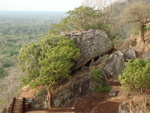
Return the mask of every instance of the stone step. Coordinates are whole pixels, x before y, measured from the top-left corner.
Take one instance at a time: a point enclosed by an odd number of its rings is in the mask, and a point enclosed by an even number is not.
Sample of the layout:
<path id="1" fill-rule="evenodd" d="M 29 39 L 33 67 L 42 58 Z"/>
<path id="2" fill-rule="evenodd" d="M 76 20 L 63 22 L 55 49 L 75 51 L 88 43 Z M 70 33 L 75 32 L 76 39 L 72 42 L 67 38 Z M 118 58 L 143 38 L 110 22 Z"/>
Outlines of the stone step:
<path id="1" fill-rule="evenodd" d="M 22 107 L 14 107 L 13 109 L 15 110 L 16 109 L 20 109 Z"/>
<path id="2" fill-rule="evenodd" d="M 12 112 L 14 113 L 20 113 L 20 111 L 19 110 L 15 110 L 15 111 Z"/>
<path id="3" fill-rule="evenodd" d="M 16 103 L 13 105 L 22 105 L 22 103 Z"/>
<path id="4" fill-rule="evenodd" d="M 19 111 L 13 111 L 13 113 L 22 113 Z"/>
<path id="5" fill-rule="evenodd" d="M 22 101 L 15 101 L 15 103 L 22 103 Z"/>
<path id="6" fill-rule="evenodd" d="M 74 113 L 75 112 L 75 108 L 51 108 L 47 111 L 50 113 L 54 113 L 52 112 L 56 113 L 54 112 L 58 113 L 62 112 L 69 113 Z"/>
<path id="7" fill-rule="evenodd" d="M 56 112 L 58 111 L 49 111 L 51 112 L 47 111 L 28 111 L 25 113 L 77 113 L 77 112 L 72 112 L 68 111 L 69 112 L 60 111 Z M 80 113 L 82 112 L 78 112 L 78 113 Z"/>
<path id="8" fill-rule="evenodd" d="M 20 111 L 20 107 L 19 109 L 14 109 L 13 112 L 16 111 Z"/>
<path id="9" fill-rule="evenodd" d="M 118 91 L 115 90 L 111 90 L 109 93 L 110 96 L 113 97 L 117 96 Z"/>
<path id="10" fill-rule="evenodd" d="M 57 111 L 53 112 L 47 112 L 50 113 L 75 113 L 77 112 L 72 112 L 68 111 L 70 112 L 62 111 L 55 112 Z"/>

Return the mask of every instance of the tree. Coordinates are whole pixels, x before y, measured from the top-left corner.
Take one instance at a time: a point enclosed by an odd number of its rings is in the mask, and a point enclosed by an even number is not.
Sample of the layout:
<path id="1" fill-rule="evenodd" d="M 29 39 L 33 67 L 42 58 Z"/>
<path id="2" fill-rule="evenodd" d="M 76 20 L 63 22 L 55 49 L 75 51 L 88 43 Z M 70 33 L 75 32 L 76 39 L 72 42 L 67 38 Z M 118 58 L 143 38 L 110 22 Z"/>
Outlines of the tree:
<path id="1" fill-rule="evenodd" d="M 26 72 L 27 72 L 28 76 L 27 77 L 22 79 L 22 82 L 27 83 L 25 84 L 29 83 L 31 87 L 40 86 L 42 86 L 46 88 L 48 93 L 48 98 L 50 101 L 51 95 L 51 90 L 50 90 L 52 86 L 59 83 L 65 78 L 69 78 L 70 70 L 70 69 L 75 63 L 79 57 L 80 56 L 80 52 L 79 50 L 74 43 L 73 40 L 70 40 L 64 36 L 62 36 L 48 35 L 37 43 L 36 44 L 34 43 L 27 45 L 23 47 L 21 52 L 19 56 L 19 65 L 22 70 Z"/>
<path id="2" fill-rule="evenodd" d="M 109 5 L 112 4 L 112 0 L 106 0 L 108 1 L 104 0 L 83 0 L 82 5 L 82 6 L 86 6 L 91 7 L 95 9 L 103 10 L 104 9 Z"/>
<path id="3" fill-rule="evenodd" d="M 6 70 L 8 75 L 10 76 L 6 76 L 1 79 L 0 80 L 0 93 L 1 91 L 0 96 L 0 112 L 2 112 L 2 111 L 6 106 L 6 108 L 10 106 L 9 105 L 13 98 L 18 95 L 18 92 L 20 84 L 19 78 L 20 76 L 24 76 L 23 72 L 22 74 L 21 72 L 18 68 L 17 66 L 14 66 L 10 67 Z"/>
<path id="4" fill-rule="evenodd" d="M 149 83 L 150 79 L 150 60 L 148 59 L 149 60 L 135 59 L 137 60 L 127 62 L 126 64 L 126 68 L 124 69 L 123 73 L 119 75 L 119 76 L 120 84 L 121 82 L 123 88 L 130 90 L 148 89 L 150 89 L 150 81 Z"/>
<path id="5" fill-rule="evenodd" d="M 52 29 L 51 31 L 50 29 L 50 33 L 56 33 L 56 34 L 60 32 L 60 31 L 65 32 L 69 31 L 83 29 L 81 30 L 94 29 L 105 29 L 103 30 L 107 29 L 107 27 L 103 22 L 103 16 L 105 15 L 98 10 L 96 10 L 90 7 L 86 7 L 82 6 L 77 8 L 76 8 L 73 10 L 67 12 L 68 16 L 66 18 L 62 19 L 62 21 L 58 24 L 53 24 Z"/>
<path id="6" fill-rule="evenodd" d="M 122 6 L 121 6 L 119 1 L 114 2 L 114 0 L 83 0 L 82 5 L 88 7 L 86 6 L 91 7 L 96 10 L 97 10 L 103 14 L 102 21 L 102 23 L 106 26 L 108 27 L 102 30 L 105 30 L 109 36 L 110 37 L 113 39 L 117 37 L 117 36 L 121 37 L 119 36 L 122 35 L 121 26 L 119 20 L 120 22 L 120 13 L 122 10 Z"/>
<path id="7" fill-rule="evenodd" d="M 144 43 L 145 42 L 144 37 L 144 29 L 147 23 L 148 24 L 150 21 L 150 3 L 148 2 L 149 3 L 141 2 L 133 2 L 131 3 L 130 3 L 124 11 L 123 15 L 126 15 L 122 17 L 124 18 L 124 20 L 128 23 L 134 23 L 138 25 L 140 29 L 141 35 L 141 39 Z"/>

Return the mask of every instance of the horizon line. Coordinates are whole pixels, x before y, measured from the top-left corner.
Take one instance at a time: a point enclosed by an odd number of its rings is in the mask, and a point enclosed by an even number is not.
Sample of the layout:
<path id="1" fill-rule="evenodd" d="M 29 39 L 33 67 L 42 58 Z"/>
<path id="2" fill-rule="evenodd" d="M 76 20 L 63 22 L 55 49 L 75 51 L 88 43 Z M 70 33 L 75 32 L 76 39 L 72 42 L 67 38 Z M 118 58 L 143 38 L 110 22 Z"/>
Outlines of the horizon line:
<path id="1" fill-rule="evenodd" d="M 13 11 L 11 12 L 15 11 L 16 13 L 16 11 L 21 12 L 69 12 L 67 11 L 63 10 L 65 11 L 53 10 L 0 10 L 1 11 Z"/>

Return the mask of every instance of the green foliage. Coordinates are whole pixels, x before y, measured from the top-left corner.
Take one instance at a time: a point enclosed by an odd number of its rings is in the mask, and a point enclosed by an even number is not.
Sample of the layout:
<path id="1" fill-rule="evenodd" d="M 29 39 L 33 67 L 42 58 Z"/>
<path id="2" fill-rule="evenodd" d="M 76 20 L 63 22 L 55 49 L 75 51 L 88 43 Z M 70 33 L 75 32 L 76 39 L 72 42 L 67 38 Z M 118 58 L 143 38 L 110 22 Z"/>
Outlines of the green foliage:
<path id="1" fill-rule="evenodd" d="M 150 31 L 150 25 L 147 25 L 144 29 L 144 31 Z"/>
<path id="2" fill-rule="evenodd" d="M 51 28 L 50 33 L 54 33 L 57 34 L 57 33 L 69 31 L 83 29 L 83 30 L 94 29 L 100 29 L 107 30 L 108 32 L 109 28 L 105 23 L 104 25 L 104 18 L 103 18 L 105 14 L 103 14 L 100 10 L 96 10 L 90 7 L 85 7 L 81 6 L 81 7 L 76 8 L 73 10 L 67 12 L 68 16 L 66 18 L 62 19 L 62 21 L 58 24 L 53 24 L 52 26 L 52 30 Z"/>
<path id="3" fill-rule="evenodd" d="M 109 85 L 105 85 L 101 87 L 99 86 L 97 86 L 93 92 L 97 93 L 100 92 L 110 92 L 110 86 Z"/>
<path id="4" fill-rule="evenodd" d="M 123 74 L 121 74 L 119 75 L 119 79 L 121 83 L 123 88 L 130 90 L 141 89 L 150 89 L 150 59 L 147 60 L 137 59 L 136 60 L 127 62 L 126 64 L 126 68 L 124 69 Z"/>
<path id="5" fill-rule="evenodd" d="M 35 42 L 39 40 L 40 38 L 44 36 L 46 32 L 50 29 L 50 25 L 53 23 L 57 23 L 59 22 L 61 18 L 66 16 L 64 12 L 25 12 L 7 11 L 0 11 L 0 53 L 0 78 L 4 77 L 7 70 L 9 66 L 17 65 L 16 64 L 17 60 L 17 56 L 23 44 L 31 42 Z M 6 62 L 10 63 L 12 65 L 5 65 Z"/>
<path id="6" fill-rule="evenodd" d="M 40 89 L 36 92 L 36 96 L 38 96 L 42 93 L 42 89 Z"/>
<path id="7" fill-rule="evenodd" d="M 2 68 L 0 68 L 0 77 L 1 79 L 4 75 L 4 69 Z"/>
<path id="8" fill-rule="evenodd" d="M 91 78 L 93 81 L 93 83 L 94 81 L 96 85 L 97 85 L 94 91 L 92 92 L 109 92 L 110 90 L 110 86 L 109 86 L 105 84 L 105 80 L 104 73 L 99 69 L 95 68 L 91 68 L 89 74 Z"/>
<path id="9" fill-rule="evenodd" d="M 107 55 L 106 53 L 103 57 L 104 61 L 106 61 L 109 57 L 108 53 Z"/>
<path id="10" fill-rule="evenodd" d="M 36 87 L 34 86 L 42 85 L 48 88 L 55 84 L 59 83 L 62 79 L 67 78 L 69 77 L 70 69 L 74 64 L 74 62 L 78 59 L 80 55 L 80 51 L 79 50 L 74 43 L 73 40 L 70 40 L 64 36 L 47 35 L 47 36 L 43 38 L 37 43 L 32 43 L 24 46 L 19 56 L 19 65 L 21 69 L 25 72 L 27 72 L 28 76 L 27 77 L 22 79 L 22 82 L 27 83 L 29 83 L 31 87 Z"/>
<path id="11" fill-rule="evenodd" d="M 101 87 L 104 86 L 104 80 L 105 80 L 103 72 L 99 69 L 93 68 L 92 68 L 89 73 L 89 74 L 91 78 L 97 85 Z"/>
<path id="12" fill-rule="evenodd" d="M 0 105 L 4 103 L 6 101 L 4 100 L 0 100 Z"/>

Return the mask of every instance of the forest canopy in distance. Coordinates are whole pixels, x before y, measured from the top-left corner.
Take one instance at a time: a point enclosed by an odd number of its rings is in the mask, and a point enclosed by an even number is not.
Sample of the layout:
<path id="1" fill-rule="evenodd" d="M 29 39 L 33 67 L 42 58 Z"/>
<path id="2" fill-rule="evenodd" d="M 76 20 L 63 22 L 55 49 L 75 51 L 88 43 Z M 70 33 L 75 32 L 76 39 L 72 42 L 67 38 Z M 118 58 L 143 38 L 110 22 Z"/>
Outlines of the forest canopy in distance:
<path id="1" fill-rule="evenodd" d="M 47 32 L 47 31 L 51 29 L 51 24 L 54 23 L 59 23 L 60 20 L 66 16 L 65 12 L 41 12 L 15 11 L 0 11 L 0 78 L 1 78 L 6 75 L 7 75 L 6 71 L 8 67 L 15 65 L 17 61 L 17 55 L 19 51 L 23 44 L 25 44 L 29 42 L 36 41 L 41 37 L 43 37 Z"/>

